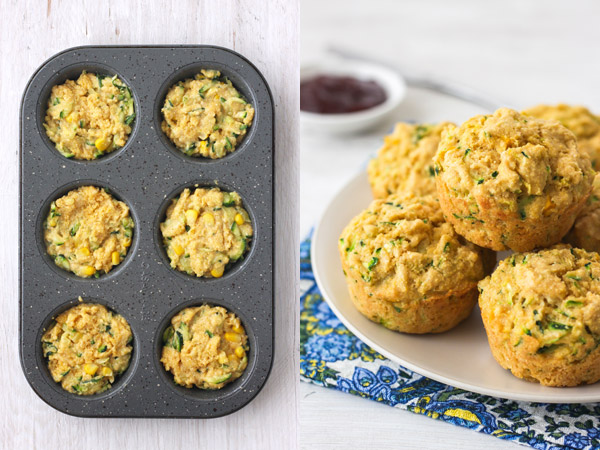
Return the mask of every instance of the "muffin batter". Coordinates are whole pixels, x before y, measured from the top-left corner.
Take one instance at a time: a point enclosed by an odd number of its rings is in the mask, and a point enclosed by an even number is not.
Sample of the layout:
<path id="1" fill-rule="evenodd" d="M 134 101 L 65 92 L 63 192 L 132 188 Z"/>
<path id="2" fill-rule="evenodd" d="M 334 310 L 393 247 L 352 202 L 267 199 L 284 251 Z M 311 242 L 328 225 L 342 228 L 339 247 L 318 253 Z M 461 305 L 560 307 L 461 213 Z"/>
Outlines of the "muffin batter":
<path id="1" fill-rule="evenodd" d="M 434 333 L 446 331 L 455 326 L 469 315 L 477 299 L 477 284 L 486 274 L 487 260 L 492 254 L 466 241 L 455 233 L 451 225 L 445 221 L 437 200 L 433 196 L 417 197 L 406 195 L 392 195 L 384 199 L 376 200 L 364 211 L 352 220 L 342 233 L 338 246 L 344 271 L 352 300 L 359 311 L 370 319 L 390 329 L 410 333 Z"/>
<path id="2" fill-rule="evenodd" d="M 246 133 L 254 118 L 254 108 L 241 95 L 228 79 L 215 70 L 203 70 L 195 78 L 179 82 L 171 88 L 167 94 L 162 111 L 163 115 L 162 130 L 182 152 L 190 156 L 200 156 L 213 159 L 222 158 L 227 154 L 233 152 Z"/>
<path id="3" fill-rule="evenodd" d="M 195 386 L 201 389 L 219 389 L 240 377 L 247 366 L 248 339 L 240 320 L 234 314 L 219 306 L 202 305 L 204 306 L 186 308 L 171 319 L 171 325 L 165 331 L 163 335 L 163 348 L 161 360 L 166 370 L 172 372 L 176 383 L 188 388 Z"/>
<path id="4" fill-rule="evenodd" d="M 460 234 L 476 244 L 496 250 L 527 251 L 537 247 L 545 247 L 559 242 L 568 231 L 590 194 L 594 175 L 588 155 L 578 150 L 574 134 L 557 122 L 537 119 L 503 108 L 488 116 L 477 116 L 467 121 L 459 128 L 450 126 L 445 129 L 435 159 L 436 183 L 441 206 L 446 217 Z"/>
<path id="5" fill-rule="evenodd" d="M 445 122 L 438 124 L 416 124 L 398 123 L 392 134 L 385 137 L 384 145 L 379 151 L 377 157 L 370 161 L 368 167 L 368 175 L 374 198 L 384 198 L 393 193 L 412 193 L 416 195 L 423 195 L 436 194 L 435 175 L 432 159 L 437 150 L 442 130 L 451 123 Z"/>
<path id="6" fill-rule="evenodd" d="M 103 273 L 107 273 L 124 259 L 131 244 L 134 224 L 129 214 L 129 209 L 126 204 L 113 198 L 106 190 L 93 186 L 83 186 L 52 202 L 49 213 L 44 223 L 44 237 L 48 254 L 53 257 L 56 265 L 81 277 L 98 276 Z"/>
<path id="7" fill-rule="evenodd" d="M 122 374 L 129 366 L 132 350 L 131 342 L 133 337 L 128 323 L 123 317 L 110 311 L 101 304 L 82 303 L 66 311 L 55 318 L 55 322 L 44 334 L 42 338 L 43 356 L 48 359 L 48 368 L 53 378 L 66 391 L 80 395 L 91 395 L 103 392 L 111 388 L 116 376 Z"/>
<path id="8" fill-rule="evenodd" d="M 116 76 L 110 77 L 98 74 L 91 74 L 84 71 L 76 81 L 68 80 L 63 84 L 52 87 L 44 126 L 48 136 L 62 155 L 68 158 L 87 160 L 93 160 L 124 146 L 131 131 L 131 125 L 135 118 L 134 104 L 131 92 Z"/>
<path id="9" fill-rule="evenodd" d="M 503 367 L 510 370 L 515 376 L 549 386 L 570 386 L 593 383 L 600 380 L 600 254 L 574 249 L 564 244 L 534 253 L 515 254 L 500 262 L 493 274 L 479 283 L 480 291 L 479 305 L 493 356 Z"/>
<path id="10" fill-rule="evenodd" d="M 218 278 L 222 276 L 228 264 L 241 259 L 248 250 L 253 231 L 247 211 L 243 208 L 240 196 L 234 192 L 223 192 L 217 188 L 196 188 L 193 193 L 187 187 L 172 203 L 167 210 L 165 220 L 160 226 L 165 247 L 172 267 L 192 275 Z"/>

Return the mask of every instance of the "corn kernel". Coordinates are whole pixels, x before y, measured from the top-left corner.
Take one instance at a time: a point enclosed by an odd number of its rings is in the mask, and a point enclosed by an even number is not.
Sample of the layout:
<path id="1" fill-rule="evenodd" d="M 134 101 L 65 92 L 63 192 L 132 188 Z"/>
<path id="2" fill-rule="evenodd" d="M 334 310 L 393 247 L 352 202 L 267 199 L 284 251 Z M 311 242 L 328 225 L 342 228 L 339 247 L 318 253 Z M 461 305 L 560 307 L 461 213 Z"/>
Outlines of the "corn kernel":
<path id="1" fill-rule="evenodd" d="M 227 332 L 225 334 L 225 339 L 230 342 L 238 343 L 241 342 L 241 335 L 237 333 Z"/>
<path id="2" fill-rule="evenodd" d="M 191 226 L 194 225 L 197 219 L 199 214 L 197 210 L 191 209 L 190 209 L 185 212 L 185 216 L 187 225 Z"/>
<path id="3" fill-rule="evenodd" d="M 232 329 L 235 333 L 242 334 L 244 330 L 243 329 L 241 325 L 237 325 L 237 323 Z"/>
<path id="4" fill-rule="evenodd" d="M 84 246 L 79 249 L 80 254 L 84 256 L 88 256 L 90 255 L 90 251 L 89 248 Z"/>
<path id="5" fill-rule="evenodd" d="M 122 243 L 123 247 L 128 248 L 130 245 L 131 247 L 131 239 L 127 239 Z"/>
<path id="6" fill-rule="evenodd" d="M 176 255 L 180 256 L 184 254 L 184 249 L 181 245 L 177 244 L 176 243 L 173 247 L 173 249 L 176 254 Z"/>
<path id="7" fill-rule="evenodd" d="M 219 354 L 218 361 L 221 364 L 226 364 L 230 361 L 224 351 Z"/>
<path id="8" fill-rule="evenodd" d="M 206 212 L 208 213 L 204 213 L 202 217 L 205 223 L 210 224 L 214 224 L 215 220 L 213 214 Z"/>
<path id="9" fill-rule="evenodd" d="M 224 266 L 220 266 L 211 270 L 211 275 L 215 278 L 219 278 L 223 275 L 224 271 Z"/>
<path id="10" fill-rule="evenodd" d="M 56 218 L 51 218 L 48 222 L 48 223 L 51 227 L 55 227 L 57 225 L 58 219 Z"/>
<path id="11" fill-rule="evenodd" d="M 239 225 L 242 225 L 244 222 L 244 220 L 243 216 L 239 213 L 237 213 L 234 218 L 235 222 Z"/>
<path id="12" fill-rule="evenodd" d="M 119 264 L 120 262 L 120 255 L 117 251 L 113 251 L 111 255 L 112 260 L 112 264 L 115 265 Z"/>
<path id="13" fill-rule="evenodd" d="M 544 207 L 543 210 L 543 215 L 545 215 L 546 216 L 551 214 L 553 209 L 554 209 L 554 204 L 551 199 L 550 196 L 548 196 Z"/>
<path id="14" fill-rule="evenodd" d="M 200 144 L 200 150 L 201 152 L 205 152 L 207 149 L 207 141 L 201 141 Z"/>
<path id="15" fill-rule="evenodd" d="M 244 348 L 241 346 L 240 346 L 236 348 L 234 352 L 237 357 L 241 359 L 244 356 L 245 352 Z"/>
<path id="16" fill-rule="evenodd" d="M 71 123 L 75 121 L 75 113 L 72 113 L 68 115 L 66 119 L 67 122 Z"/>
<path id="17" fill-rule="evenodd" d="M 113 375 L 113 370 L 108 367 L 103 367 L 101 371 L 101 374 L 104 376 L 109 377 Z"/>
<path id="18" fill-rule="evenodd" d="M 85 266 L 83 269 L 83 274 L 87 276 L 91 276 L 95 274 L 96 270 L 93 266 Z"/>
<path id="19" fill-rule="evenodd" d="M 85 364 L 84 367 L 84 372 L 89 375 L 94 376 L 98 369 L 98 367 L 97 365 L 92 363 L 93 364 Z"/>
<path id="20" fill-rule="evenodd" d="M 107 149 L 110 145 L 110 140 L 105 138 L 100 138 L 95 141 L 95 146 L 99 151 L 103 151 Z"/>

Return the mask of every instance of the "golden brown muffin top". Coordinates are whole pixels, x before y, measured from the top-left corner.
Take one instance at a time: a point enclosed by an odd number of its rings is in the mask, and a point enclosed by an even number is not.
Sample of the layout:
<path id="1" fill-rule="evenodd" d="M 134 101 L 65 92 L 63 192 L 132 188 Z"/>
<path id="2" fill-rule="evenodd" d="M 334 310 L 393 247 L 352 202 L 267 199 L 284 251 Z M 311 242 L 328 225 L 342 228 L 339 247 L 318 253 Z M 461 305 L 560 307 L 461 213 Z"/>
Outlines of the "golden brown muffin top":
<path id="1" fill-rule="evenodd" d="M 573 132 L 577 139 L 580 150 L 587 152 L 592 160 L 592 166 L 597 169 L 600 162 L 600 116 L 596 116 L 583 106 L 576 106 L 563 104 L 559 104 L 554 106 L 548 105 L 540 105 L 523 111 L 523 114 L 547 120 L 554 120 L 559 122 Z"/>
<path id="2" fill-rule="evenodd" d="M 481 308 L 491 314 L 513 347 L 523 346 L 529 353 L 546 357 L 563 358 L 569 363 L 582 360 L 597 346 L 596 342 L 600 337 L 600 255 L 562 244 L 537 252 L 514 254 L 500 262 L 494 273 L 479 283 Z"/>
<path id="3" fill-rule="evenodd" d="M 578 216 L 573 226 L 569 232 L 565 237 L 564 242 L 568 242 L 571 246 L 582 248 L 588 251 L 600 252 L 600 175 L 596 175 L 593 182 L 592 193 Z"/>
<path id="4" fill-rule="evenodd" d="M 384 137 L 384 145 L 379 151 L 377 157 L 371 160 L 368 166 L 369 181 L 372 187 L 373 193 L 376 198 L 385 198 L 388 194 L 405 192 L 417 195 L 435 195 L 436 191 L 432 158 L 436 153 L 442 130 L 451 122 L 445 122 L 438 124 L 410 124 L 401 122 L 396 125 L 392 133 Z"/>
<path id="5" fill-rule="evenodd" d="M 392 195 L 385 199 L 373 201 L 367 209 L 353 219 L 341 235 L 339 243 L 340 252 L 347 260 L 350 270 L 357 271 L 378 298 L 393 301 L 414 301 L 429 297 L 447 296 L 452 293 L 462 293 L 474 287 L 485 274 L 480 248 L 463 240 L 444 219 L 437 199 L 432 196 L 416 197 L 408 195 Z"/>
<path id="6" fill-rule="evenodd" d="M 558 123 L 529 117 L 507 108 L 501 108 L 491 115 L 481 115 L 471 118 L 459 127 L 449 126 L 444 130 L 437 154 L 434 159 L 436 172 L 454 192 L 457 197 L 487 198 L 491 206 L 512 213 L 518 213 L 521 219 L 536 218 L 566 209 L 589 195 L 594 174 L 589 157 L 578 150 L 576 139 L 572 132 Z"/>
<path id="7" fill-rule="evenodd" d="M 523 114 L 546 120 L 554 120 L 559 122 L 574 133 L 577 139 L 590 138 L 600 133 L 600 117 L 593 114 L 590 110 L 583 106 L 562 104 L 558 104 L 554 106 L 541 104 L 523 111 Z"/>

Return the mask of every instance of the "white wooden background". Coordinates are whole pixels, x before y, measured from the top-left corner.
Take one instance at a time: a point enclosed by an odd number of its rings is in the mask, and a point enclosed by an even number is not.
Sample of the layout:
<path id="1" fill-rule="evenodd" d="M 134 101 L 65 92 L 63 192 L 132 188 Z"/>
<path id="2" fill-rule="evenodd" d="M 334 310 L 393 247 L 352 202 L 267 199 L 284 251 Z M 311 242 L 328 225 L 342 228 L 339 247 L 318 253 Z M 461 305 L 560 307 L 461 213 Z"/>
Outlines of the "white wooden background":
<path id="1" fill-rule="evenodd" d="M 293 449 L 297 442 L 297 293 L 298 253 L 297 249 L 298 157 L 297 145 L 298 89 L 298 0 L 274 0 L 269 2 L 241 0 L 180 0 L 176 2 L 153 0 L 130 2 L 120 0 L 64 1 L 0 0 L 0 101 L 3 125 L 0 129 L 0 195 L 2 216 L 0 238 L 0 397 L 0 447 L 13 450 L 41 448 L 74 449 L 169 448 L 252 449 Z M 52 55 L 66 48 L 88 44 L 214 44 L 232 48 L 252 60 L 267 79 L 273 92 L 276 110 L 277 232 L 277 290 L 275 362 L 267 385 L 253 402 L 237 413 L 220 419 L 203 420 L 79 419 L 57 412 L 40 400 L 29 387 L 21 371 L 18 353 L 18 294 L 17 290 L 18 252 L 18 128 L 20 99 L 26 83 L 36 68 Z"/>
<path id="2" fill-rule="evenodd" d="M 541 102 L 555 103 L 561 101 L 585 104 L 600 115 L 600 3 L 593 0 L 580 1 L 540 0 L 505 0 L 498 2 L 459 0 L 378 0 L 360 1 L 338 0 L 303 0 L 301 6 L 301 61 L 311 60 L 323 55 L 326 48 L 333 45 L 399 65 L 413 73 L 432 75 L 477 89 L 518 108 L 526 107 Z M 517 449 L 516 444 L 339 392 L 301 383 L 300 394 L 300 447 L 307 450 L 358 449 Z M 462 115 L 466 108 L 456 102 L 448 101 L 442 103 L 423 92 L 413 91 L 392 119 L 371 134 L 335 139 L 301 132 L 301 233 L 304 237 L 330 199 L 380 145 L 382 134 L 388 132 L 394 120 L 413 119 L 436 121 L 445 119 L 444 114 Z"/>

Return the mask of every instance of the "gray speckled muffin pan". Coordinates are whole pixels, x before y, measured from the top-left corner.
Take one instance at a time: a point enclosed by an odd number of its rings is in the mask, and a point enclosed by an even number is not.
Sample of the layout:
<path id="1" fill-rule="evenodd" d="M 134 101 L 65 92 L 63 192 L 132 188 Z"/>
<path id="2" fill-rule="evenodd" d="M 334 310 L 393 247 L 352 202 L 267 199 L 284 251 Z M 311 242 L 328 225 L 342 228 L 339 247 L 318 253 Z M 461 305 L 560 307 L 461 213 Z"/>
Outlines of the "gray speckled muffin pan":
<path id="1" fill-rule="evenodd" d="M 266 381 L 272 364 L 273 352 L 274 284 L 273 272 L 274 238 L 274 167 L 273 162 L 274 140 L 273 102 L 266 80 L 247 59 L 230 50 L 209 46 L 82 47 L 65 50 L 44 63 L 29 81 L 22 99 L 20 149 L 20 359 L 26 378 L 37 394 L 51 406 L 65 413 L 86 417 L 156 417 L 205 418 L 222 416 L 240 409 L 256 396 Z M 169 202 L 185 188 L 197 184 L 238 192 L 252 220 L 254 233 L 249 252 L 219 279 L 196 278 L 170 268 L 159 228 Z M 122 315 L 130 324 L 134 337 L 131 364 L 108 391 L 97 395 L 81 396 L 69 393 L 52 380 L 42 353 L 41 336 L 56 315 L 76 304 L 78 295 L 88 302 L 101 303 Z M 132 244 L 125 259 L 109 273 L 98 278 L 84 279 L 60 269 L 46 253 L 42 227 L 51 202 L 76 187 L 89 184 L 109 188 L 112 194 L 129 206 L 135 226 Z M 137 115 L 127 145 L 95 161 L 77 161 L 63 157 L 46 136 L 43 123 L 51 88 L 67 79 L 76 79 L 83 70 L 117 76 L 132 89 Z M 255 118 L 247 134 L 234 152 L 219 160 L 189 157 L 178 151 L 161 130 L 161 109 L 167 90 L 177 81 L 192 77 L 203 68 L 219 69 L 255 108 Z M 248 334 L 248 366 L 241 378 L 216 391 L 183 388 L 175 384 L 160 362 L 163 332 L 173 315 L 185 307 L 205 303 L 224 306 L 239 316 Z"/>

